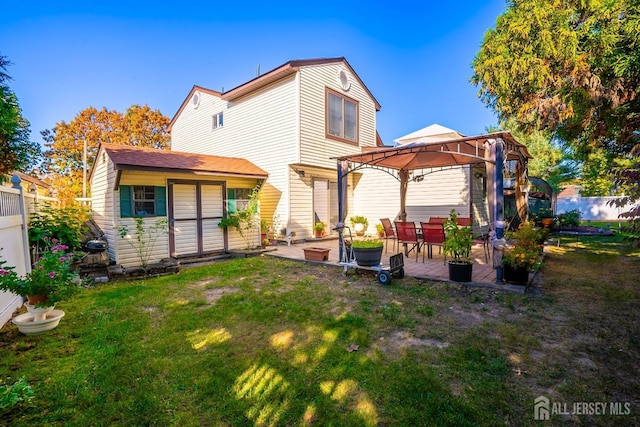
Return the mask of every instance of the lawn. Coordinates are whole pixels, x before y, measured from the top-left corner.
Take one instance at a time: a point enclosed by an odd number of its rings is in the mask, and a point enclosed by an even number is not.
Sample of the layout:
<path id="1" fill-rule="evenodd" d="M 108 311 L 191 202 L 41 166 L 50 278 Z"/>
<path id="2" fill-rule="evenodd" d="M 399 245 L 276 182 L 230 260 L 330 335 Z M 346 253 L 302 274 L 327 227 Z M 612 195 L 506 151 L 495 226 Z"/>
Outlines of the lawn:
<path id="1" fill-rule="evenodd" d="M 552 422 L 585 425 L 638 425 L 640 412 L 640 253 L 626 248 L 615 238 L 568 238 L 551 247 L 545 261 L 543 296 L 528 296 L 405 278 L 383 287 L 368 273 L 342 276 L 339 268 L 269 257 L 232 260 L 185 270 L 174 276 L 99 285 L 58 306 L 67 313 L 56 330 L 28 338 L 8 324 L 0 332 L 0 377 L 8 384 L 23 376 L 34 390 L 34 400 L 3 411 L 0 423 L 15 425 L 178 425 L 182 426 L 363 425 L 407 426 L 536 425 L 532 402 L 540 395 L 565 404 L 570 413 L 574 402 L 628 402 L 631 412 L 627 415 L 551 415 Z"/>

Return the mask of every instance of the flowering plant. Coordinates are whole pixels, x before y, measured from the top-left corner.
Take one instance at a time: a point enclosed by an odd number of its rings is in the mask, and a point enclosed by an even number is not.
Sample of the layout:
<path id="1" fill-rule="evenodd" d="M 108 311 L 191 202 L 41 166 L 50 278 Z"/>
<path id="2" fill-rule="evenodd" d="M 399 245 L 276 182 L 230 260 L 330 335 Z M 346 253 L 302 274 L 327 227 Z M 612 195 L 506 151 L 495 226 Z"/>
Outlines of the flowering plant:
<path id="1" fill-rule="evenodd" d="M 521 268 L 525 268 L 529 271 L 535 271 L 542 267 L 542 262 L 540 256 L 542 246 L 539 242 L 544 241 L 544 231 L 534 227 L 532 222 L 523 222 L 515 232 L 511 233 L 509 237 L 513 240 L 513 244 L 504 251 L 502 261 L 504 265 L 507 265 L 515 269 Z"/>
<path id="2" fill-rule="evenodd" d="M 7 291 L 25 297 L 38 295 L 46 298 L 46 302 L 38 302 L 37 306 L 52 306 L 57 302 L 67 299 L 80 288 L 80 284 L 76 279 L 78 275 L 71 271 L 70 266 L 75 254 L 67 252 L 68 246 L 59 244 L 57 240 L 45 238 L 46 247 L 32 267 L 32 271 L 23 277 L 18 276 L 13 266 L 5 266 L 6 261 L 0 259 L 0 290 Z"/>

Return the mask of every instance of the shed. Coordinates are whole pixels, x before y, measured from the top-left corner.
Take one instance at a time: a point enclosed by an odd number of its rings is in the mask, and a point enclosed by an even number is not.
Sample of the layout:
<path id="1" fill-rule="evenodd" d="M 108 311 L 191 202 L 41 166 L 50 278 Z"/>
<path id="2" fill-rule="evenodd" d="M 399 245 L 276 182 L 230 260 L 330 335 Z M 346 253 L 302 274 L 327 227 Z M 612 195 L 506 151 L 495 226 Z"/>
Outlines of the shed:
<path id="1" fill-rule="evenodd" d="M 142 148 L 138 147 L 103 144 L 99 149 L 90 174 L 92 208 L 94 220 L 106 235 L 110 259 L 123 266 L 134 266 L 142 264 L 134 247 L 126 240 L 134 238 L 136 218 L 142 218 L 145 230 L 150 230 L 159 220 L 168 219 L 168 232 L 153 236 L 145 236 L 149 243 L 154 239 L 148 262 L 154 262 L 164 258 L 195 257 L 224 252 L 228 250 L 243 247 L 245 243 L 235 230 L 226 230 L 218 227 L 219 220 L 245 203 L 251 190 L 260 185 L 269 177 L 267 173 L 246 159 Z M 119 226 L 126 226 L 130 234 L 123 239 L 118 232 Z M 257 245 L 260 241 L 259 228 L 254 239 Z"/>

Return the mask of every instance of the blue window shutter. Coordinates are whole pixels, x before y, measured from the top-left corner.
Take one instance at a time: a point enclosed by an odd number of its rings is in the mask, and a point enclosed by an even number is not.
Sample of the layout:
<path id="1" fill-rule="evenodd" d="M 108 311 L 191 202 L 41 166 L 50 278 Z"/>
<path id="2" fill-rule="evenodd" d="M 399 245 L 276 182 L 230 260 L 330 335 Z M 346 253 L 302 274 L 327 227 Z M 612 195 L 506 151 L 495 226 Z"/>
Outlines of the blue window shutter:
<path id="1" fill-rule="evenodd" d="M 132 213 L 133 212 L 132 205 L 132 197 L 131 186 L 127 185 L 120 185 L 119 189 L 120 203 L 120 218 L 129 218 L 133 216 Z"/>
<path id="2" fill-rule="evenodd" d="M 155 212 L 156 216 L 167 216 L 166 207 L 166 187 L 155 187 Z"/>
<path id="3" fill-rule="evenodd" d="M 227 213 L 235 213 L 236 209 L 235 193 L 235 189 L 228 189 L 227 192 Z"/>

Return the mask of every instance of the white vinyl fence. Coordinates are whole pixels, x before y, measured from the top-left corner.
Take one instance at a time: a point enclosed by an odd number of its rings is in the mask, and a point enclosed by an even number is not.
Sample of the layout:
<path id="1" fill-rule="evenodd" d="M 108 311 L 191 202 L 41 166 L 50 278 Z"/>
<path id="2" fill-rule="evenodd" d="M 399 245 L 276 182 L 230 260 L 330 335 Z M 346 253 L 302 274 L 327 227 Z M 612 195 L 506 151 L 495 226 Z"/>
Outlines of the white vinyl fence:
<path id="1" fill-rule="evenodd" d="M 621 207 L 617 207 L 609 202 L 618 199 L 618 197 L 583 197 L 578 195 L 567 197 L 558 197 L 556 211 L 558 214 L 577 209 L 581 212 L 581 220 L 610 221 L 620 220 L 619 215 L 630 210 L 634 205 L 629 205 Z"/>
<path id="2" fill-rule="evenodd" d="M 20 185 L 20 178 L 15 174 L 11 180 L 13 187 L 0 186 L 0 258 L 8 262 L 4 266 L 15 266 L 15 270 L 20 276 L 29 272 L 31 265 L 27 230 L 29 213 L 36 211 L 39 201 L 54 201 L 54 198 L 39 196 L 29 193 L 24 193 Z M 12 293 L 0 291 L 0 328 L 11 318 L 14 311 L 23 304 L 23 298 Z"/>

